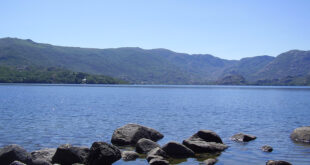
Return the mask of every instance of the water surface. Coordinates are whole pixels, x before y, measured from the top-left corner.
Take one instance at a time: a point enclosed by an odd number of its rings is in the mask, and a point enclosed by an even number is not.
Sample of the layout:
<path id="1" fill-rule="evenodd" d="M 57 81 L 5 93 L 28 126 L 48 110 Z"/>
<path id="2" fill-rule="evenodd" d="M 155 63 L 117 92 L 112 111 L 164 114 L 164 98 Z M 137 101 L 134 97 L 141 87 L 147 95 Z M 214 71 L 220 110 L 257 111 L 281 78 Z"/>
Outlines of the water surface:
<path id="1" fill-rule="evenodd" d="M 112 134 L 115 129 L 128 123 L 136 123 L 151 127 L 158 130 L 166 136 L 158 143 L 162 145 L 170 141 L 182 141 L 201 129 L 209 129 L 218 133 L 226 144 L 231 146 L 218 157 L 218 165 L 227 164 L 231 165 L 250 164 L 264 165 L 266 161 L 272 159 L 285 160 L 298 165 L 310 165 L 310 145 L 297 144 L 291 141 L 289 136 L 293 129 L 301 126 L 310 125 L 310 88 L 304 87 L 265 87 L 215 86 L 152 86 L 76 85 L 11 85 L 1 84 L 0 89 L 0 147 L 10 144 L 18 144 L 30 151 L 48 147 L 56 147 L 62 144 L 69 143 L 75 145 L 90 146 L 95 141 L 103 141 L 110 142 Z M 230 141 L 229 137 L 238 132 L 250 133 L 258 137 L 255 141 L 243 144 Z M 117 161 L 115 165 L 132 164 L 148 164 L 144 158 L 131 162 Z M 260 150 L 261 145 L 271 145 L 275 150 L 271 153 L 265 153 Z M 199 164 L 198 159 L 190 158 L 186 160 L 180 160 L 182 164 Z"/>

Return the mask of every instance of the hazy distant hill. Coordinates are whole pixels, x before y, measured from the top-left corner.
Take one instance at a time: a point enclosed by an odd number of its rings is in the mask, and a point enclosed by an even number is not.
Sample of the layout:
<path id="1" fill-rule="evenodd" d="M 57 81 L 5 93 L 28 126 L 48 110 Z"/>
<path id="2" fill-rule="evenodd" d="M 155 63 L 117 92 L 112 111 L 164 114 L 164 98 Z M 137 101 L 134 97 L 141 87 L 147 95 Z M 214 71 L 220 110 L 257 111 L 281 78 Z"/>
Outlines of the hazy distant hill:
<path id="1" fill-rule="evenodd" d="M 243 81 L 252 82 L 259 80 L 265 80 L 282 79 L 288 76 L 295 77 L 304 77 L 310 74 L 310 51 L 301 51 L 295 50 L 284 53 L 275 58 L 270 56 L 261 56 L 246 58 L 239 60 L 227 60 L 218 58 L 211 55 L 191 55 L 182 53 L 178 53 L 165 49 L 155 49 L 147 50 L 139 48 L 94 49 L 86 48 L 54 46 L 47 44 L 36 43 L 30 40 L 24 40 L 12 38 L 4 38 L 0 40 L 0 65 L 19 66 L 59 67 L 74 71 L 96 74 L 101 74 L 119 78 L 135 83 L 160 84 L 205 84 L 218 82 L 225 79 L 225 83 L 233 77 L 234 82 L 239 79 Z M 237 79 L 232 75 L 237 75 Z"/>

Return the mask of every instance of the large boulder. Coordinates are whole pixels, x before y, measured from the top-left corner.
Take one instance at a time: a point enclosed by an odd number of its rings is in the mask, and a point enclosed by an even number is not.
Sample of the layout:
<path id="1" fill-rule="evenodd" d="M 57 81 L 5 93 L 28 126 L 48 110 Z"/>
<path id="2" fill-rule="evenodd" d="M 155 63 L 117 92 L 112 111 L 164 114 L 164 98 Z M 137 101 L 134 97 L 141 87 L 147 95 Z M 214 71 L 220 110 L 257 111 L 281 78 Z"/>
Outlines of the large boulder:
<path id="1" fill-rule="evenodd" d="M 291 136 L 291 139 L 297 142 L 308 143 L 310 143 L 310 126 L 304 126 L 306 127 L 301 127 L 297 128 L 292 132 L 290 138 Z"/>
<path id="2" fill-rule="evenodd" d="M 218 135 L 214 132 L 210 130 L 201 130 L 199 131 L 190 137 L 188 140 L 193 141 L 201 141 L 210 142 L 223 143 L 222 140 L 219 135 Z"/>
<path id="3" fill-rule="evenodd" d="M 285 161 L 277 160 L 268 160 L 270 161 L 266 162 L 266 165 L 293 165 L 290 163 Z"/>
<path id="4" fill-rule="evenodd" d="M 133 151 L 124 151 L 122 152 L 121 153 L 122 159 L 125 161 L 129 161 L 136 160 L 139 156 L 137 152 Z"/>
<path id="5" fill-rule="evenodd" d="M 190 149 L 184 145 L 176 142 L 170 142 L 166 144 L 162 147 L 162 151 L 163 149 L 170 157 L 181 158 L 194 157 L 195 153 Z"/>
<path id="6" fill-rule="evenodd" d="M 230 139 L 234 141 L 243 142 L 248 142 L 256 139 L 256 136 L 246 134 L 240 133 L 233 135 Z"/>
<path id="7" fill-rule="evenodd" d="M 223 151 L 228 148 L 228 146 L 224 144 L 212 142 L 199 141 L 195 141 L 185 140 L 184 139 L 183 144 L 192 150 L 196 153 L 212 153 L 219 152 Z"/>
<path id="8" fill-rule="evenodd" d="M 158 141 L 158 140 L 163 138 L 164 136 L 159 132 L 154 129 L 143 126 L 136 124 L 128 124 L 126 125 L 121 127 L 115 130 L 112 136 L 111 142 L 116 145 L 122 146 L 125 145 L 135 145 L 138 141 L 139 140 L 143 138 L 149 139 L 153 141 Z"/>
<path id="9" fill-rule="evenodd" d="M 45 149 L 39 150 L 31 152 L 31 159 L 32 165 L 51 165 L 52 163 L 52 158 L 56 152 L 56 149 L 54 148 L 47 148 Z"/>
<path id="10" fill-rule="evenodd" d="M 145 154 L 152 150 L 153 149 L 157 147 L 160 147 L 160 145 L 155 142 L 149 139 L 143 138 L 139 140 L 136 145 L 136 152 L 143 154 Z"/>
<path id="11" fill-rule="evenodd" d="M 192 150 L 196 153 L 211 153 L 220 152 L 224 150 L 229 147 L 227 145 L 223 144 L 222 139 L 214 132 L 210 130 L 201 130 L 199 131 L 186 140 L 183 141 L 183 144 Z"/>
<path id="12" fill-rule="evenodd" d="M 71 165 L 75 163 L 86 163 L 86 159 L 88 156 L 89 152 L 89 148 L 85 147 L 79 147 L 73 146 L 69 144 L 65 144 L 58 147 L 53 157 L 52 158 L 52 162 L 54 163 L 58 163 L 62 165 Z"/>
<path id="13" fill-rule="evenodd" d="M 94 142 L 91 147 L 88 159 L 88 165 L 109 165 L 113 163 L 121 158 L 121 153 L 119 149 L 115 146 L 104 142 Z"/>
<path id="14" fill-rule="evenodd" d="M 9 165 L 13 162 L 15 161 L 19 161 L 26 164 L 30 162 L 30 154 L 24 149 L 18 145 L 14 144 L 13 145 L 9 145 L 4 147 L 0 149 L 0 165 Z"/>

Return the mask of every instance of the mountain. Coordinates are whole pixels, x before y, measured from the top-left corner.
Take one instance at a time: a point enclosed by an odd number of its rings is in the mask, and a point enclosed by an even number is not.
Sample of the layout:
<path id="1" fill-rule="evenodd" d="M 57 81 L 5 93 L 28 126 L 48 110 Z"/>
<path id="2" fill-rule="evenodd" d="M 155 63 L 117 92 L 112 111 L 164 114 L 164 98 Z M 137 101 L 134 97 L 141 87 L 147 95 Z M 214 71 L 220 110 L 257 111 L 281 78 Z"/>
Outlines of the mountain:
<path id="1" fill-rule="evenodd" d="M 246 58 L 239 60 L 229 60 L 223 59 L 207 54 L 188 54 L 175 52 L 165 49 L 153 49 L 147 50 L 135 47 L 131 47 L 107 49 L 100 49 L 57 46 L 33 42 L 32 40 L 25 40 L 14 38 L 2 38 L 0 41 L 0 66 L 24 67 L 28 66 L 43 67 L 53 67 L 62 68 L 78 72 L 83 72 L 93 74 L 102 74 L 122 79 L 132 83 L 143 84 L 214 84 L 222 80 L 226 83 L 229 80 L 239 80 L 243 82 L 253 83 L 267 80 L 282 79 L 288 76 L 295 77 L 305 77 L 310 75 L 310 51 L 306 51 L 294 50 L 283 53 L 276 57 L 266 56 L 261 56 Z"/>

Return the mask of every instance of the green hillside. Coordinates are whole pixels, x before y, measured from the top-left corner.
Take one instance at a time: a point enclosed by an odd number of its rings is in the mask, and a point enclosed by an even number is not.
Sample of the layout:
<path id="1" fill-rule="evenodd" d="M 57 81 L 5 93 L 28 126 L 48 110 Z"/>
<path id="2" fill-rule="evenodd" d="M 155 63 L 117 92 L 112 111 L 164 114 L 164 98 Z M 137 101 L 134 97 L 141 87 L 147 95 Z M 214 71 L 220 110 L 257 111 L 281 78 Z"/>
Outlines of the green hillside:
<path id="1" fill-rule="evenodd" d="M 63 69 L 55 68 L 45 68 L 27 67 L 23 67 L 17 68 L 0 66 L 0 83 L 38 83 L 61 84 L 79 84 L 83 83 L 92 84 L 123 84 L 128 82 L 112 78 L 108 76 L 96 75 L 91 75 L 86 73 L 78 72 L 74 72 Z"/>
<path id="2" fill-rule="evenodd" d="M 62 68 L 76 72 L 80 72 L 99 75 L 105 75 L 114 77 L 125 80 L 131 83 L 142 84 L 214 84 L 224 79 L 225 84 L 231 80 L 242 80 L 242 82 L 255 83 L 258 81 L 266 81 L 278 79 L 283 79 L 289 76 L 294 77 L 305 77 L 310 75 L 310 51 L 303 51 L 295 50 L 286 52 L 276 57 L 266 56 L 261 56 L 246 58 L 239 60 L 227 60 L 219 58 L 206 54 L 199 54 L 191 55 L 183 53 L 178 53 L 165 49 L 153 49 L 147 50 L 134 47 L 107 49 L 98 49 L 71 47 L 56 46 L 48 44 L 37 43 L 30 40 L 25 40 L 14 38 L 4 38 L 0 40 L 0 66 L 23 67 L 37 67 L 50 68 L 48 67 Z"/>

